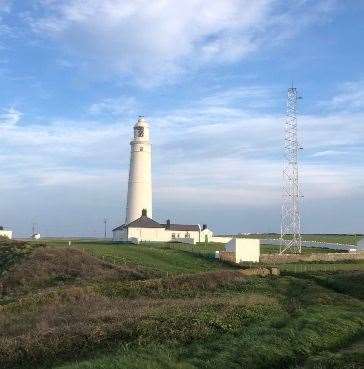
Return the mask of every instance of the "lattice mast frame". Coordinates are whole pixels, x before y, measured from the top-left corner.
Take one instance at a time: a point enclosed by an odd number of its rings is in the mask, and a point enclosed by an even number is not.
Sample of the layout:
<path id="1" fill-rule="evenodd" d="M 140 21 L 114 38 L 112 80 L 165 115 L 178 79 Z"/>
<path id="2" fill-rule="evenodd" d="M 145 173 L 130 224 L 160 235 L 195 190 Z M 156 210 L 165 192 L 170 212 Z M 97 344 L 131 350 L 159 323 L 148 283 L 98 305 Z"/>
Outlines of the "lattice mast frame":
<path id="1" fill-rule="evenodd" d="M 299 99 L 296 88 L 292 87 L 288 89 L 287 102 L 287 111 L 284 126 L 284 150 L 283 173 L 282 199 L 281 220 L 281 237 L 280 254 L 291 252 L 292 253 L 301 253 L 302 249 L 301 227 L 300 214 L 300 200 L 301 196 L 300 192 L 298 170 L 298 153 L 300 149 L 297 133 L 297 104 Z"/>

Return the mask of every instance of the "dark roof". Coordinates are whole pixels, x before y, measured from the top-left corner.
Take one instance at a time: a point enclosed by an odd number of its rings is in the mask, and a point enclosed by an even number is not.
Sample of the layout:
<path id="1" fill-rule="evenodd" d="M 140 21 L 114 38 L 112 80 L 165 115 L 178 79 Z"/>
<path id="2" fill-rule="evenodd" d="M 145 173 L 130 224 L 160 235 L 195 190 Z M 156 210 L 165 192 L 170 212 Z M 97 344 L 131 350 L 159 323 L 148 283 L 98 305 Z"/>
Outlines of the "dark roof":
<path id="1" fill-rule="evenodd" d="M 161 224 L 148 217 L 143 215 L 139 218 L 128 224 L 124 224 L 120 226 L 113 229 L 113 231 L 121 230 L 125 228 L 131 227 L 140 228 L 164 228 L 173 231 L 198 231 L 200 230 L 198 225 L 192 225 L 174 224 L 170 224 L 167 228 L 167 224 Z"/>
<path id="2" fill-rule="evenodd" d="M 125 224 L 121 225 L 117 227 L 112 230 L 113 231 L 121 230 L 125 228 Z"/>
<path id="3" fill-rule="evenodd" d="M 199 226 L 197 225 L 190 225 L 174 224 L 170 224 L 168 228 L 167 228 L 167 224 L 163 224 L 163 228 L 164 227 L 172 231 L 199 231 Z"/>
<path id="4" fill-rule="evenodd" d="M 141 217 L 133 221 L 127 225 L 127 227 L 144 228 L 164 228 L 164 225 L 160 224 L 152 219 L 146 216 L 142 215 Z"/>

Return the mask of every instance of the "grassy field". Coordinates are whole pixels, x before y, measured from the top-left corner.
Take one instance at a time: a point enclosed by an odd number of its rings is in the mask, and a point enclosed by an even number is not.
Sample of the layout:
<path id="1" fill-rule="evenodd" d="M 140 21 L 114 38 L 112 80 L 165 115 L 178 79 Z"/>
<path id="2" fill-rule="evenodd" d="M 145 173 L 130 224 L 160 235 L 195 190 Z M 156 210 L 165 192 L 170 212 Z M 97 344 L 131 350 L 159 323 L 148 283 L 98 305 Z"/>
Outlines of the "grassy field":
<path id="1" fill-rule="evenodd" d="M 363 367 L 364 311 L 364 263 L 316 263 L 296 264 L 296 270 L 284 265 L 281 277 L 243 277 L 236 267 L 215 260 L 212 253 L 223 245 L 146 244 L 140 246 L 88 241 L 73 241 L 70 249 L 68 242 L 53 240 L 43 247 L 27 245 L 27 252 L 19 256 L 17 249 L 25 245 L 0 246 L 0 257 L 6 254 L 8 262 L 0 273 L 0 368 L 11 368 L 103 369 L 107 368 L 134 369 L 140 368 L 153 369 L 171 368 L 188 369 L 270 368 L 309 369 L 358 369 Z"/>

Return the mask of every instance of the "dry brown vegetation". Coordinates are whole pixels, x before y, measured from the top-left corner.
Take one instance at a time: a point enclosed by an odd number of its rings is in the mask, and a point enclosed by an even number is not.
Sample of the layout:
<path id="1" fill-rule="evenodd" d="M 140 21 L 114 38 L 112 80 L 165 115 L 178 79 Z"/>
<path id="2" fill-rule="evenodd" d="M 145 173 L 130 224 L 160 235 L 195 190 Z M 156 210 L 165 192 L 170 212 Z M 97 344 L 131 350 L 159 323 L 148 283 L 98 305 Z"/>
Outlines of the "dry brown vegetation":
<path id="1" fill-rule="evenodd" d="M 29 296 L 23 300 L 0 307 L 0 361 L 4 367 L 21 366 L 36 363 L 79 355 L 93 348 L 104 347 L 114 341 L 123 342 L 137 341 L 142 344 L 150 340 L 163 342 L 166 340 L 186 343 L 208 336 L 214 332 L 240 326 L 237 324 L 241 319 L 242 306 L 258 309 L 268 306 L 271 312 L 273 306 L 279 309 L 274 298 L 258 294 L 249 294 L 231 297 L 181 298 L 177 299 L 143 298 L 126 299 L 101 296 L 88 288 L 78 287 L 64 287 L 62 293 L 49 295 L 47 300 L 31 300 Z M 186 278 L 185 288 L 200 277 L 205 281 L 207 276 L 203 275 L 196 278 Z M 220 281 L 224 278 L 238 278 L 238 275 L 223 274 L 216 276 Z"/>
<path id="2" fill-rule="evenodd" d="M 93 282 L 99 280 L 107 281 L 116 280 L 133 280 L 145 278 L 145 273 L 137 270 L 126 267 L 117 266 L 105 262 L 77 249 L 60 249 L 38 248 L 20 264 L 16 264 L 9 268 L 0 280 L 0 285 L 2 285 L 2 295 L 17 294 L 22 294 L 42 288 L 72 283 L 72 284 Z"/>
<path id="3" fill-rule="evenodd" d="M 268 269 L 261 268 L 259 274 L 267 277 L 251 276 L 253 269 L 223 269 L 192 274 L 155 276 L 154 272 L 125 266 L 124 262 L 119 266 L 107 263 L 82 251 L 69 248 L 57 249 L 39 248 L 22 256 L 18 265 L 12 264 L 0 279 L 4 286 L 3 299 L 0 295 L 0 368 L 51 368 L 70 359 L 69 368 L 167 368 L 228 368 L 243 367 L 259 369 L 284 368 L 319 350 L 335 348 L 361 334 L 364 324 L 364 315 L 361 301 L 320 286 L 309 278 L 300 279 L 294 275 L 281 277 L 268 275 Z M 193 256 L 178 252 L 178 269 L 183 260 L 192 263 Z M 154 253 L 152 261 L 159 255 L 163 261 L 173 263 L 169 253 Z M 160 351 L 152 358 L 149 349 L 150 345 L 162 348 L 162 360 Z M 145 358 L 135 365 L 139 349 L 145 350 Z M 124 358 L 125 351 L 130 355 L 130 363 L 125 365 Z M 82 358 L 91 360 L 89 365 L 78 364 Z M 195 271 L 202 270 L 197 268 L 206 259 L 200 258 Z M 206 266 L 217 267 L 210 261 L 206 260 Z M 94 359 L 99 361 L 99 366 L 94 366 Z M 164 360 L 171 361 L 170 366 L 166 366 Z M 183 361 L 187 366 L 178 366 Z M 305 342 L 303 353 L 301 342 Z"/>
<path id="4" fill-rule="evenodd" d="M 215 272 L 206 272 L 183 275 L 166 278 L 157 278 L 146 280 L 123 282 L 100 283 L 95 288 L 101 293 L 110 296 L 134 297 L 139 296 L 175 296 L 183 294 L 192 296 L 203 291 L 212 291 L 228 285 L 232 288 L 236 284 L 241 284 L 249 275 L 258 274 L 256 269 L 252 270 L 223 270 Z M 257 270 L 261 276 L 265 276 L 269 274 L 269 270 L 261 268 Z"/>

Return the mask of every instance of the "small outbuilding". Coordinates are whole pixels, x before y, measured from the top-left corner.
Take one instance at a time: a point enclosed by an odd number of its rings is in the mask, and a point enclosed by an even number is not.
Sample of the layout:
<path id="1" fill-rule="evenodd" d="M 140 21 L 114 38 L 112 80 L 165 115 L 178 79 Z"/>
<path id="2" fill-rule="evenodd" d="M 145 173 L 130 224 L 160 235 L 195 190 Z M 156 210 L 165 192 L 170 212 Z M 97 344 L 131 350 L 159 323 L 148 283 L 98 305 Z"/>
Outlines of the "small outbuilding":
<path id="1" fill-rule="evenodd" d="M 11 230 L 7 230 L 2 226 L 0 226 L 0 237 L 5 237 L 9 239 L 12 239 L 13 233 Z"/>
<path id="2" fill-rule="evenodd" d="M 234 238 L 226 244 L 225 249 L 228 252 L 235 254 L 235 263 L 246 262 L 259 262 L 260 256 L 260 240 L 258 239 L 238 238 Z"/>

